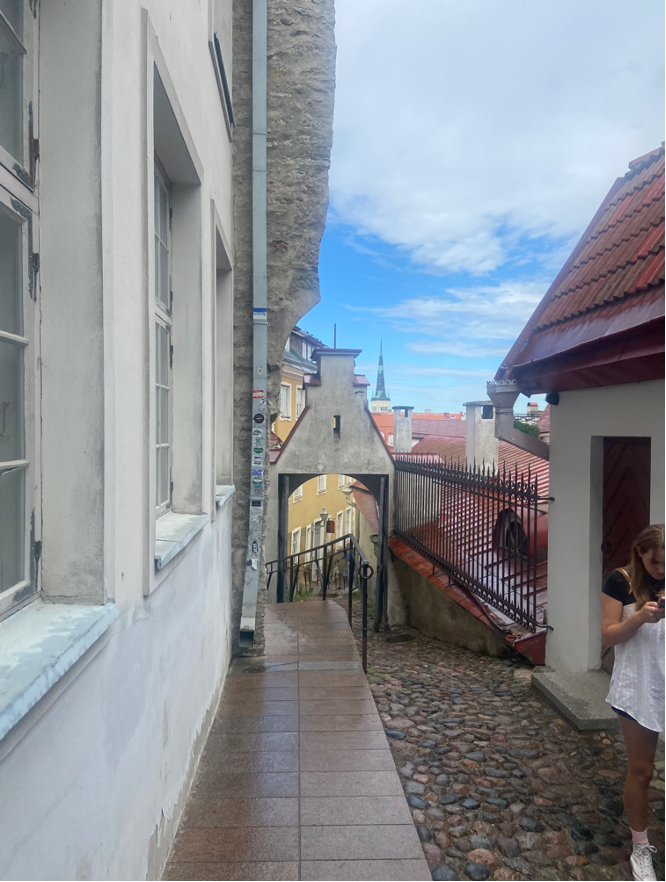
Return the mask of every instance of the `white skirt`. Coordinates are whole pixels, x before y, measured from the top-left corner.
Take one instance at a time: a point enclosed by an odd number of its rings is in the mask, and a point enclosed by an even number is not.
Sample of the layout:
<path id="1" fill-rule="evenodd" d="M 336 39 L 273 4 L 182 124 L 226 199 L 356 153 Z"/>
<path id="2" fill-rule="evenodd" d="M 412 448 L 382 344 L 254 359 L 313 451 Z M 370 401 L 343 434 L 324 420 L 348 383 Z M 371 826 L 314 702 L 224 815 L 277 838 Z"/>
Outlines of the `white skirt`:
<path id="1" fill-rule="evenodd" d="M 628 714 L 644 727 L 653 731 L 664 731 L 665 693 L 665 620 L 655 623 L 645 623 L 628 641 L 615 645 L 615 657 L 610 690 L 606 700 L 615 708 Z M 622 622 L 636 612 L 636 603 L 623 606 Z"/>

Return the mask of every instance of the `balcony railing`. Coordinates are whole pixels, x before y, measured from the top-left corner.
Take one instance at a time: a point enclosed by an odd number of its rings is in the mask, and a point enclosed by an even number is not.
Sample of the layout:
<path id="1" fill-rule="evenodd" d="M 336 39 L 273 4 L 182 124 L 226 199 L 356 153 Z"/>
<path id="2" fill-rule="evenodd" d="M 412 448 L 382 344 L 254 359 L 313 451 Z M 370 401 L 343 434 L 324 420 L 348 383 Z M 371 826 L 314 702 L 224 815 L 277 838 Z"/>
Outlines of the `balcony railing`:
<path id="1" fill-rule="evenodd" d="M 433 456 L 421 457 L 409 454 L 395 457 L 395 534 L 442 570 L 456 582 L 477 595 L 505 617 L 506 623 L 517 622 L 533 631 L 546 626 L 547 497 L 540 496 L 536 475 L 494 469 L 468 468 L 462 463 L 447 462 Z"/>

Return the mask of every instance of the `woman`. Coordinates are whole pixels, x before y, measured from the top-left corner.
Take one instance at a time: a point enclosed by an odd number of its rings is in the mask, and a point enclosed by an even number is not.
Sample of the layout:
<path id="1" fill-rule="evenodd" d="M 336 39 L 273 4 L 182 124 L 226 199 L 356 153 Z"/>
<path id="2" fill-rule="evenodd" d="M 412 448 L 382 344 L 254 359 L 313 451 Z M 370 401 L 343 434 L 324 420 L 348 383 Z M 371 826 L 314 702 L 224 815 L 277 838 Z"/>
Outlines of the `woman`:
<path id="1" fill-rule="evenodd" d="M 652 779 L 658 735 L 664 724 L 664 567 L 664 525 L 652 525 L 643 530 L 634 543 L 630 564 L 611 573 L 604 585 L 602 599 L 602 640 L 605 647 L 615 646 L 615 661 L 607 700 L 618 715 L 628 758 L 628 769 L 624 792 L 624 803 L 632 834 L 633 850 L 630 861 L 634 880 L 656 880 L 651 854 L 656 849 L 649 844 L 647 834 L 648 788 Z"/>

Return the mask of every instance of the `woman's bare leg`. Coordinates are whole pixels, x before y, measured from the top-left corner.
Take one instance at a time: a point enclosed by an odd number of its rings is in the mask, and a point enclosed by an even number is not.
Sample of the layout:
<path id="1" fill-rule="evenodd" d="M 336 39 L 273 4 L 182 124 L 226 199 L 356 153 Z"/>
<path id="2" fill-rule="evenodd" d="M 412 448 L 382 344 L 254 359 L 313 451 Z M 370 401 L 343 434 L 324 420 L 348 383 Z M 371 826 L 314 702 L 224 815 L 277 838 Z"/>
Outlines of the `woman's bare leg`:
<path id="1" fill-rule="evenodd" d="M 658 733 L 645 728 L 635 721 L 619 717 L 619 723 L 623 735 L 628 761 L 628 771 L 624 789 L 624 803 L 630 827 L 637 832 L 646 831 L 648 810 L 648 790 L 654 771 L 654 763 L 658 738 Z"/>

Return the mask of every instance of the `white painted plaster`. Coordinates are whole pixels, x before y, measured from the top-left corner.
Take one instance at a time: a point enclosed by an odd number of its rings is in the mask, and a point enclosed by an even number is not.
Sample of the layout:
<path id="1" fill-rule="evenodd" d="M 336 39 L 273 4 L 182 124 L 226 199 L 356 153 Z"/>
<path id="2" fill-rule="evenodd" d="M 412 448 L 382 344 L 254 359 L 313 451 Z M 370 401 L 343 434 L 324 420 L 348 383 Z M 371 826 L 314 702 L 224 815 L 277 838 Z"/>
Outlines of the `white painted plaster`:
<path id="1" fill-rule="evenodd" d="M 208 44 L 208 3 L 183 3 L 179 0 L 52 0 L 40 5 L 41 71 L 39 199 L 41 204 L 42 464 L 43 526 L 42 589 L 53 602 L 42 606 L 64 616 L 84 607 L 83 618 L 112 600 L 120 615 L 0 742 L 0 879 L 159 879 L 214 713 L 231 655 L 231 505 L 216 506 L 216 461 L 232 462 L 217 445 L 231 444 L 230 437 L 216 438 L 214 299 L 217 291 L 215 241 L 232 242 L 232 155 Z M 179 431 L 178 503 L 202 525 L 194 540 L 156 571 L 153 469 L 152 307 L 150 223 L 153 151 L 153 73 L 157 65 L 198 181 L 177 180 L 188 254 L 181 253 L 178 284 L 186 290 L 187 314 L 175 316 L 185 372 Z M 216 0 L 223 24 L 231 21 L 232 0 Z M 5 662 L 6 643 L 0 638 L 0 664 Z M 217 381 L 232 385 L 230 369 Z M 35 665 L 44 654 L 43 644 L 34 653 Z M 223 320 L 232 322 L 229 302 Z"/>
<path id="2" fill-rule="evenodd" d="M 467 462 L 470 466 L 475 464 L 480 467 L 496 465 L 498 460 L 498 440 L 495 434 L 495 418 L 482 419 L 483 406 L 491 403 L 483 401 L 484 402 L 469 402 L 465 404 L 466 414 L 466 431 L 465 454 Z"/>
<path id="3" fill-rule="evenodd" d="M 554 499 L 549 506 L 549 537 L 548 620 L 553 629 L 547 636 L 547 665 L 559 671 L 581 672 L 598 668 L 600 663 L 600 615 L 602 576 L 602 497 L 601 474 L 604 437 L 619 436 L 651 437 L 651 482 L 650 517 L 652 523 L 664 523 L 664 381 L 560 393 L 559 405 L 551 407 L 550 472 L 550 493 Z"/>

